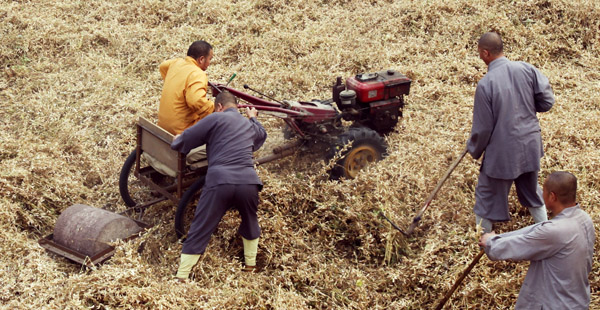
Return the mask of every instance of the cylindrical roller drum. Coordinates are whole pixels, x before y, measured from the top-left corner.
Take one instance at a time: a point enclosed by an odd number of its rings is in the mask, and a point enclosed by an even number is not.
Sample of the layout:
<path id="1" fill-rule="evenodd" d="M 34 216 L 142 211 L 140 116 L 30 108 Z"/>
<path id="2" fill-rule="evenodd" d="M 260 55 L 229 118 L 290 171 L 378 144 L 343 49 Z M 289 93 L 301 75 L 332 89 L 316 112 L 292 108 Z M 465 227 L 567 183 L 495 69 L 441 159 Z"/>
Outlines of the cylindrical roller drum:
<path id="1" fill-rule="evenodd" d="M 54 242 L 80 253 L 91 257 L 104 250 L 110 247 L 107 243 L 132 236 L 142 230 L 135 221 L 127 217 L 101 209 L 81 204 L 75 204 L 66 209 L 59 217 L 56 223 L 53 236 Z"/>

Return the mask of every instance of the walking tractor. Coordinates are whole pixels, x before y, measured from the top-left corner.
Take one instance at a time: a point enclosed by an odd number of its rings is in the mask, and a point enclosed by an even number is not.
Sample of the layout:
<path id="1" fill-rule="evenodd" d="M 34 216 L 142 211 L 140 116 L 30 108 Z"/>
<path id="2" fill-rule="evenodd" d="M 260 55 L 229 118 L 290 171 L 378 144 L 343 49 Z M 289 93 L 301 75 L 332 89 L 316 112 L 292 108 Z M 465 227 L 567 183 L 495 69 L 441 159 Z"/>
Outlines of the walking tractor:
<path id="1" fill-rule="evenodd" d="M 327 146 L 327 159 L 339 158 L 330 172 L 332 179 L 353 178 L 369 163 L 382 159 L 387 151 L 387 146 L 382 136 L 395 128 L 404 107 L 404 96 L 409 94 L 411 80 L 396 70 L 386 70 L 375 73 L 360 74 L 346 79 L 345 84 L 339 76 L 332 88 L 332 98 L 324 100 L 298 101 L 288 100 L 279 101 L 269 97 L 244 84 L 244 88 L 256 92 L 261 98 L 233 88 L 225 84 L 210 84 L 214 96 L 226 89 L 244 102 L 239 107 L 253 107 L 267 114 L 282 118 L 286 125 L 284 133 L 289 142 L 273 149 L 269 155 L 256 159 L 257 166 L 294 154 L 302 147 Z M 128 209 L 119 214 L 79 204 L 67 208 L 58 218 L 53 234 L 41 239 L 38 243 L 48 250 L 82 264 L 97 264 L 109 258 L 115 250 L 107 243 L 114 240 L 131 238 L 149 226 L 141 221 L 145 208 L 168 199 L 177 206 L 175 217 L 175 232 L 178 238 L 185 236 L 194 213 L 194 205 L 190 204 L 199 193 L 204 183 L 207 169 L 207 160 L 187 165 L 185 155 L 169 148 L 174 136 L 146 119 L 140 118 L 137 124 L 137 145 L 125 161 L 119 177 L 119 192 Z M 157 172 L 157 162 L 174 170 L 176 175 L 167 176 Z M 132 215 L 137 213 L 137 219 L 131 219 L 123 214 Z"/>

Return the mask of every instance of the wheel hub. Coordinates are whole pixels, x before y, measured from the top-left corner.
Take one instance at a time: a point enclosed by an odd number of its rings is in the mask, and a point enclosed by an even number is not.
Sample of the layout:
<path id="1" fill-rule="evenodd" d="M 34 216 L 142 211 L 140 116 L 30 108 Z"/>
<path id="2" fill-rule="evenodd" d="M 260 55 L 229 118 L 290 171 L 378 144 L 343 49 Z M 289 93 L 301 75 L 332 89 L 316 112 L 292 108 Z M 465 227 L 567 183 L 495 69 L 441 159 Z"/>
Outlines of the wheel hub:
<path id="1" fill-rule="evenodd" d="M 345 163 L 345 169 L 347 173 L 349 178 L 354 178 L 359 172 L 361 170 L 370 163 L 376 161 L 378 157 L 377 152 L 374 147 L 366 145 L 353 149 L 347 156 Z"/>

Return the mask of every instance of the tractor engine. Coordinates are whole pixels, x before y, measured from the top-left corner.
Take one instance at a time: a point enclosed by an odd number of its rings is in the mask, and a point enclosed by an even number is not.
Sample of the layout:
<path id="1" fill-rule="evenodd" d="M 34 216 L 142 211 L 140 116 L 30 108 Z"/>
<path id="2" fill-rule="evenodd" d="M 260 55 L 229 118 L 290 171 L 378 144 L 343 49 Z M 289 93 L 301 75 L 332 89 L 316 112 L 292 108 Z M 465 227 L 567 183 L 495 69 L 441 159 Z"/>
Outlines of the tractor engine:
<path id="1" fill-rule="evenodd" d="M 404 106 L 404 95 L 408 95 L 410 90 L 411 80 L 404 75 L 394 70 L 386 70 L 374 73 L 360 74 L 353 77 L 347 78 L 344 86 L 341 77 L 337 77 L 336 83 L 333 87 L 333 99 L 342 113 L 342 117 L 348 121 L 354 121 L 369 127 L 382 134 L 392 131 L 397 123 L 399 117 L 402 117 L 402 110 Z"/>

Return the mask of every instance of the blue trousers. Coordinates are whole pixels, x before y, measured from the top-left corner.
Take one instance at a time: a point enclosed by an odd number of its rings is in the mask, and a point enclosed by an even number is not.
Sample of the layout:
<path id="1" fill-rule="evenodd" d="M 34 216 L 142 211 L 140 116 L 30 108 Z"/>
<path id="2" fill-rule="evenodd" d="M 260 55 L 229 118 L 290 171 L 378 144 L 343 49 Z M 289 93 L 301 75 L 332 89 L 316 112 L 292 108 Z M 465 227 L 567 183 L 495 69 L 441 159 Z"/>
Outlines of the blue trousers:
<path id="1" fill-rule="evenodd" d="M 229 208 L 234 208 L 238 210 L 242 220 L 238 231 L 241 236 L 248 240 L 252 240 L 260 237 L 260 228 L 258 224 L 257 213 L 259 185 L 253 184 L 225 184 L 203 189 L 186 239 L 183 245 L 182 254 L 202 254 L 205 250 L 212 234 L 216 229 L 220 221 Z"/>

